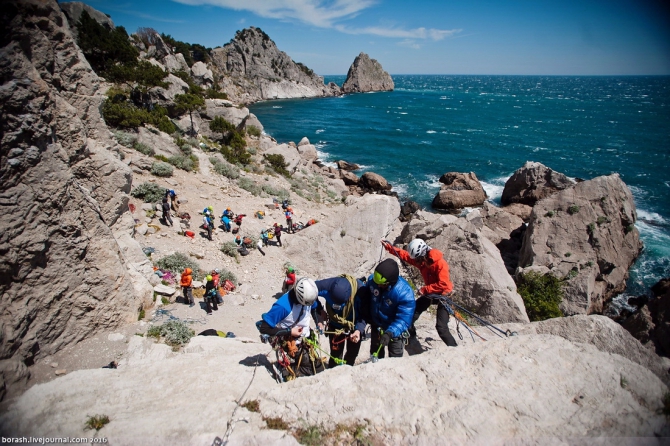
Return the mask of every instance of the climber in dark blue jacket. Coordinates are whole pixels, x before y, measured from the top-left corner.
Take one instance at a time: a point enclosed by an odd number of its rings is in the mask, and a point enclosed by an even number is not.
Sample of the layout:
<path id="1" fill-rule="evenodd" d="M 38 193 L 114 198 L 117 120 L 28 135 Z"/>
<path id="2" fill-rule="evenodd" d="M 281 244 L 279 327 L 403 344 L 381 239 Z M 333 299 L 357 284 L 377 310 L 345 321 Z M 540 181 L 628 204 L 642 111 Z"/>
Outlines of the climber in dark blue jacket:
<path id="1" fill-rule="evenodd" d="M 330 357 L 328 368 L 334 367 L 337 363 L 335 359 L 344 359 L 345 364 L 353 366 L 360 349 L 361 341 L 365 336 L 366 321 L 369 308 L 369 290 L 362 281 L 347 275 L 320 280 L 315 282 L 319 291 L 318 295 L 325 299 L 325 312 L 327 316 L 327 327 L 326 332 L 330 342 Z M 322 327 L 323 323 L 318 323 L 319 327 Z"/>
<path id="2" fill-rule="evenodd" d="M 367 282 L 370 294 L 371 354 L 376 353 L 381 343 L 382 347 L 378 354 L 378 358 L 383 358 L 385 354 L 385 347 L 388 346 L 389 352 L 389 357 L 402 357 L 404 346 L 404 336 L 408 336 L 407 331 L 411 324 L 416 305 L 412 289 L 405 279 L 399 276 L 399 266 L 394 260 L 389 258 L 377 265 L 374 272 L 369 278 Z"/>

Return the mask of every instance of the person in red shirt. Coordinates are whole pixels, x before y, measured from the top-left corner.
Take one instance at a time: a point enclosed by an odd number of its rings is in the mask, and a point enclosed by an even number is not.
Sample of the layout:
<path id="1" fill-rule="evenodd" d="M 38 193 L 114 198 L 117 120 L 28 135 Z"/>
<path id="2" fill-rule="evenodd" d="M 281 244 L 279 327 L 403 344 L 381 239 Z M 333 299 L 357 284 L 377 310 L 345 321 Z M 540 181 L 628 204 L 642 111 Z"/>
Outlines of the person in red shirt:
<path id="1" fill-rule="evenodd" d="M 290 266 L 288 266 L 286 270 L 286 276 L 284 280 L 282 288 L 282 292 L 286 292 L 292 288 L 296 281 L 296 277 L 294 268 Z"/>
<path id="2" fill-rule="evenodd" d="M 458 346 L 448 327 L 449 317 L 448 310 L 430 295 L 447 295 L 453 291 L 453 285 L 450 279 L 449 267 L 440 250 L 430 248 L 422 239 L 413 239 L 408 246 L 408 251 L 395 247 L 387 242 L 382 242 L 385 249 L 405 262 L 418 268 L 424 280 L 424 286 L 418 290 L 419 297 L 416 301 L 416 308 L 409 332 L 412 337 L 416 337 L 416 330 L 414 324 L 421 314 L 433 304 L 437 304 L 437 312 L 436 329 L 440 337 L 447 346 Z"/>

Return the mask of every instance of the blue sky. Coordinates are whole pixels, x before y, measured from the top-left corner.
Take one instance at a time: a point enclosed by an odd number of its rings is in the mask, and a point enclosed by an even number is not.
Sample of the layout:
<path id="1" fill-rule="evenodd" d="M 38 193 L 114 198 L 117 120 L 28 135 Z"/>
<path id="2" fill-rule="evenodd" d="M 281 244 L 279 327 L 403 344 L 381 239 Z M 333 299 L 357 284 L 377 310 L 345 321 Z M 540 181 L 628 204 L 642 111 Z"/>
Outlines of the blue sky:
<path id="1" fill-rule="evenodd" d="M 321 75 L 345 74 L 356 56 L 362 51 L 377 59 L 390 74 L 500 74 L 581 75 L 670 75 L 670 6 L 668 1 L 646 0 L 512 0 L 508 1 L 480 0 L 192 0 L 85 0 L 87 4 L 110 15 L 117 26 L 122 24 L 130 34 L 140 27 L 150 27 L 186 42 L 203 44 L 208 47 L 222 46 L 234 37 L 235 31 L 251 26 L 262 28 L 294 61 L 303 63 Z"/>

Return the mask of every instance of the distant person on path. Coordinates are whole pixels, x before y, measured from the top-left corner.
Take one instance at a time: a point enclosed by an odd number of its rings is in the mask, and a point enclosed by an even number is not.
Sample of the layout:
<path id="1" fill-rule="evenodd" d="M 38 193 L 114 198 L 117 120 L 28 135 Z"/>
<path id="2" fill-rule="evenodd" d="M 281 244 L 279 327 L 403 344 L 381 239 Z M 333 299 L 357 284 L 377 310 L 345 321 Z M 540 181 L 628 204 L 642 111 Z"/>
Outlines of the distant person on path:
<path id="1" fill-rule="evenodd" d="M 206 282 L 204 299 L 206 304 L 206 310 L 208 315 L 212 315 L 212 308 L 214 311 L 218 311 L 218 306 L 217 291 L 213 279 L 212 275 L 206 275 Z"/>
<path id="2" fill-rule="evenodd" d="M 281 236 L 282 232 L 282 228 L 276 223 L 274 223 L 274 234 L 276 239 L 279 246 L 282 247 Z"/>
<path id="3" fill-rule="evenodd" d="M 176 214 L 178 214 L 179 208 L 179 202 L 178 197 L 175 191 L 171 189 L 170 189 L 166 191 L 166 198 L 169 198 L 172 210 L 174 210 Z"/>
<path id="4" fill-rule="evenodd" d="M 203 212 L 203 228 L 207 230 L 208 240 L 212 241 L 213 221 L 212 213 L 210 212 Z"/>
<path id="5" fill-rule="evenodd" d="M 433 304 L 437 304 L 436 330 L 440 337 L 447 346 L 458 346 L 448 327 L 449 319 L 449 312 L 439 301 L 434 299 L 431 295 L 447 295 L 453 291 L 453 285 L 450 279 L 449 266 L 440 250 L 430 248 L 422 239 L 413 239 L 408 246 L 408 251 L 395 247 L 387 242 L 382 242 L 385 249 L 405 262 L 418 268 L 423 278 L 425 285 L 418 290 L 419 297 L 416 301 L 416 308 L 409 331 L 412 337 L 416 337 L 415 323 L 423 312 Z"/>
<path id="6" fill-rule="evenodd" d="M 291 207 L 286 208 L 285 216 L 287 225 L 287 232 L 292 233 L 294 233 L 293 224 L 293 211 Z"/>
<path id="7" fill-rule="evenodd" d="M 365 337 L 366 320 L 370 302 L 369 290 L 362 281 L 347 275 L 320 280 L 315 282 L 319 291 L 319 296 L 325 299 L 325 311 L 327 315 L 327 325 L 326 329 L 329 340 L 331 357 L 328 364 L 328 368 L 336 367 L 337 363 L 334 358 L 340 359 L 344 358 L 345 364 L 353 366 L 360 350 L 361 342 Z M 318 323 L 317 326 L 322 329 L 323 323 Z"/>
<path id="8" fill-rule="evenodd" d="M 271 337 L 277 336 L 281 338 L 282 348 L 290 358 L 290 368 L 294 375 L 284 375 L 284 378 L 314 375 L 324 370 L 324 366 L 319 356 L 305 339 L 312 339 L 310 325 L 312 318 L 312 314 L 316 309 L 316 303 L 318 291 L 316 284 L 312 279 L 303 277 L 297 281 L 295 286 L 276 301 L 272 306 L 269 312 L 263 314 L 261 319 L 256 325 L 261 334 Z"/>
<path id="9" fill-rule="evenodd" d="M 171 227 L 173 226 L 173 222 L 170 215 L 170 205 L 168 201 L 167 197 L 164 197 L 162 201 L 162 216 L 164 221 L 166 225 Z"/>
<path id="10" fill-rule="evenodd" d="M 285 271 L 285 276 L 282 287 L 282 292 L 284 293 L 291 289 L 295 283 L 296 281 L 296 277 L 294 268 L 290 266 L 288 266 Z"/>
<path id="11" fill-rule="evenodd" d="M 388 258 L 377 265 L 372 275 L 368 278 L 367 283 L 370 294 L 370 306 L 371 342 L 370 351 L 371 355 L 375 354 L 381 346 L 378 354 L 379 358 L 385 358 L 385 349 L 388 345 L 389 357 L 402 357 L 405 343 L 405 339 L 409 337 L 407 331 L 411 323 L 416 306 L 412 289 L 405 279 L 399 276 L 399 266 L 393 259 Z"/>
<path id="12" fill-rule="evenodd" d="M 192 308 L 194 305 L 194 301 L 192 293 L 192 268 L 185 268 L 184 272 L 181 274 L 180 285 L 182 288 L 183 292 L 184 304 L 189 304 Z"/>

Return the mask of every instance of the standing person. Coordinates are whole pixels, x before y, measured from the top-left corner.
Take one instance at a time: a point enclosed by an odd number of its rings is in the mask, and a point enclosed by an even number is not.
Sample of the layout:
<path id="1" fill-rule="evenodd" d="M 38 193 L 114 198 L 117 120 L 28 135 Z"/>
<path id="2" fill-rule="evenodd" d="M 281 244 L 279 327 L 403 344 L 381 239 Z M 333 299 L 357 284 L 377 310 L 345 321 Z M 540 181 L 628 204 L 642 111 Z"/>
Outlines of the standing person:
<path id="1" fill-rule="evenodd" d="M 206 310 L 208 315 L 212 315 L 212 307 L 214 311 L 218 311 L 218 306 L 217 291 L 213 279 L 212 275 L 206 275 L 206 282 L 204 299 L 206 304 Z"/>
<path id="2" fill-rule="evenodd" d="M 203 220 L 203 228 L 207 230 L 208 238 L 211 242 L 212 241 L 213 219 L 211 215 L 211 213 L 204 213 Z"/>
<path id="3" fill-rule="evenodd" d="M 388 258 L 377 265 L 372 275 L 368 278 L 367 283 L 370 294 L 370 307 L 371 341 L 370 352 L 373 356 L 379 349 L 378 358 L 385 358 L 385 346 L 389 351 L 389 357 L 402 357 L 405 336 L 410 337 L 406 333 L 411 323 L 416 305 L 412 289 L 405 279 L 399 276 L 399 265 L 392 259 Z"/>
<path id="4" fill-rule="evenodd" d="M 294 268 L 292 266 L 288 266 L 285 271 L 285 276 L 282 287 L 282 292 L 286 292 L 292 288 L 296 281 L 296 277 Z"/>
<path id="5" fill-rule="evenodd" d="M 224 214 L 223 216 L 222 214 L 221 221 L 225 232 L 231 232 L 231 221 L 229 217 Z"/>
<path id="6" fill-rule="evenodd" d="M 216 291 L 217 300 L 218 304 L 223 304 L 223 299 L 220 292 L 219 293 L 219 288 L 221 284 L 220 281 L 220 271 L 217 267 L 216 269 L 212 270 L 211 275 L 214 283 L 214 287 Z"/>
<path id="7" fill-rule="evenodd" d="M 277 240 L 278 245 L 281 247 L 282 247 L 281 236 L 282 232 L 282 228 L 275 222 L 273 228 L 274 226 L 274 234 Z"/>
<path id="8" fill-rule="evenodd" d="M 260 253 L 264 256 L 266 255 L 264 251 L 262 250 L 263 244 L 263 240 L 264 239 L 260 238 L 257 243 L 257 248 Z"/>
<path id="9" fill-rule="evenodd" d="M 331 357 L 328 364 L 328 369 L 337 366 L 334 358 L 343 359 L 347 365 L 353 366 L 360 350 L 361 340 L 365 338 L 366 318 L 366 310 L 369 306 L 369 290 L 362 281 L 347 275 L 315 281 L 320 295 L 325 301 L 325 310 L 327 314 L 327 334 L 329 338 Z M 321 329 L 322 323 L 317 324 Z"/>
<path id="10" fill-rule="evenodd" d="M 286 221 L 287 225 L 287 232 L 294 233 L 293 224 L 293 211 L 291 207 L 287 207 L 285 214 Z"/>
<path id="11" fill-rule="evenodd" d="M 227 217 L 231 220 L 235 217 L 234 213 L 232 212 L 230 207 L 227 207 L 224 211 L 222 215 L 223 216 Z"/>
<path id="12" fill-rule="evenodd" d="M 409 331 L 412 337 L 416 337 L 415 323 L 423 312 L 433 304 L 437 304 L 436 330 L 440 337 L 447 346 L 458 346 L 448 327 L 449 319 L 449 312 L 438 300 L 434 300 L 432 295 L 447 295 L 453 291 L 453 285 L 450 279 L 449 267 L 441 251 L 431 248 L 422 239 L 413 239 L 408 246 L 408 251 L 395 247 L 387 242 L 382 242 L 385 249 L 390 253 L 395 255 L 405 262 L 418 268 L 423 278 L 425 285 L 418 290 L 419 297 L 416 301 L 416 308 Z"/>
<path id="13" fill-rule="evenodd" d="M 176 214 L 178 214 L 179 208 L 179 202 L 178 197 L 175 191 L 170 189 L 166 193 L 166 197 L 170 198 L 170 202 L 172 210 L 174 210 Z"/>
<path id="14" fill-rule="evenodd" d="M 184 304 L 189 304 L 192 308 L 194 305 L 194 301 L 192 293 L 192 268 L 185 268 L 184 272 L 181 275 L 180 284 L 182 288 L 183 292 Z"/>
<path id="15" fill-rule="evenodd" d="M 162 215 L 163 219 L 165 222 L 165 224 L 171 227 L 173 226 L 173 222 L 170 215 L 170 205 L 168 201 L 167 197 L 164 197 L 162 201 Z"/>
<path id="16" fill-rule="evenodd" d="M 312 279 L 303 277 L 296 282 L 296 286 L 279 298 L 272 306 L 269 312 L 262 314 L 262 319 L 256 325 L 262 335 L 281 337 L 282 348 L 291 360 L 289 372 L 294 377 L 314 375 L 324 370 L 324 366 L 319 356 L 305 340 L 310 338 L 311 313 L 315 311 L 318 291 L 316 284 Z"/>

